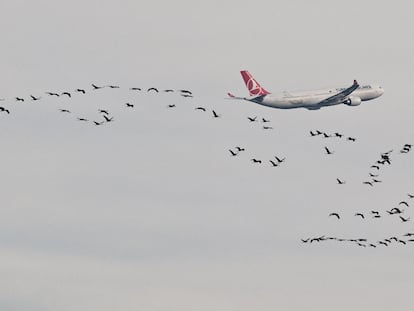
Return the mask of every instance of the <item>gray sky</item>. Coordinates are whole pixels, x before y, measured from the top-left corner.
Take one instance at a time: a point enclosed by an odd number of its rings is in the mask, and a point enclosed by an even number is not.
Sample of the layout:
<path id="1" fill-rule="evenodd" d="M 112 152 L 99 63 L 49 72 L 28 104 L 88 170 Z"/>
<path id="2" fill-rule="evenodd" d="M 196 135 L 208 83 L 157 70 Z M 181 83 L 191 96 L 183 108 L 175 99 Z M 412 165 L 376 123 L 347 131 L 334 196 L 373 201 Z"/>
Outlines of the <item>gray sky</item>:
<path id="1" fill-rule="evenodd" d="M 362 237 L 375 241 L 414 230 L 412 222 L 404 223 L 393 217 L 361 221 L 353 213 L 390 209 L 414 191 L 413 153 L 397 154 L 404 143 L 413 143 L 411 90 L 413 78 L 412 5 L 409 1 L 380 3 L 375 1 L 253 1 L 246 5 L 236 1 L 91 1 L 4 1 L 0 4 L 2 36 L 0 104 L 12 110 L 10 115 L 0 114 L 0 137 L 2 144 L 0 190 L 2 199 L 0 221 L 0 309 L 5 311 L 82 310 L 330 310 L 368 309 L 372 310 L 409 309 L 412 290 L 414 245 L 365 248 L 334 242 L 304 245 L 299 238 L 323 235 L 351 238 Z M 384 86 L 384 96 L 357 107 L 338 106 L 316 111 L 271 109 L 246 102 L 224 100 L 227 90 L 239 95 L 248 94 L 238 71 L 248 69 L 269 91 L 298 90 L 351 85 L 353 79 Z M 380 153 L 394 148 L 391 166 L 380 169 L 383 183 L 370 187 L 362 184 Z M 98 108 L 109 109 L 116 121 L 99 127 L 77 121 L 76 117 L 99 120 Z M 313 128 L 357 137 L 356 142 L 308 137 Z M 131 87 L 193 90 L 194 98 L 183 98 L 176 93 L 153 93 L 129 91 Z M 254 166 L 249 161 L 253 156 L 266 161 L 276 155 L 286 157 L 286 162 L 275 170 L 268 165 Z M 59 99 L 45 95 L 46 91 L 71 91 L 84 87 L 88 94 Z M 274 131 L 263 131 L 260 124 L 249 124 L 247 115 L 270 118 Z M 91 83 L 121 85 L 121 89 L 92 90 Z M 229 157 L 228 149 L 243 145 L 247 151 L 236 158 Z M 332 157 L 325 156 L 323 147 L 327 145 L 336 152 Z M 327 216 L 334 210 L 342 215 L 340 222 Z M 212 119 L 211 108 L 219 112 L 223 118 Z M 405 214 L 413 216 L 414 199 Z M 25 103 L 16 103 L 14 96 L 26 97 Z M 210 110 L 205 113 L 193 110 L 199 105 Z M 347 181 L 342 187 L 336 184 L 337 176 Z M 35 102 L 28 100 L 30 94 L 43 97 Z M 60 108 L 71 109 L 71 115 L 58 112 Z M 127 101 L 136 105 L 132 110 L 123 106 Z M 176 109 L 166 109 L 167 104 L 176 104 Z"/>

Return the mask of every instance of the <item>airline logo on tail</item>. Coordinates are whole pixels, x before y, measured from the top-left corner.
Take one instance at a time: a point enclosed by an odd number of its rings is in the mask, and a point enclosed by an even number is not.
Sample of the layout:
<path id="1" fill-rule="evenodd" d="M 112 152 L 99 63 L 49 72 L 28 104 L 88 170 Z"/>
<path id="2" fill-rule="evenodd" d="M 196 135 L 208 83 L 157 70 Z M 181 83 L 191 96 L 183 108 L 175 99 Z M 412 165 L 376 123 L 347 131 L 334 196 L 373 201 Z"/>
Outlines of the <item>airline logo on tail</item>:
<path id="1" fill-rule="evenodd" d="M 270 92 L 269 92 L 262 87 L 253 77 L 247 70 L 244 70 L 240 72 L 246 85 L 250 93 L 250 96 L 260 96 L 270 94 Z"/>

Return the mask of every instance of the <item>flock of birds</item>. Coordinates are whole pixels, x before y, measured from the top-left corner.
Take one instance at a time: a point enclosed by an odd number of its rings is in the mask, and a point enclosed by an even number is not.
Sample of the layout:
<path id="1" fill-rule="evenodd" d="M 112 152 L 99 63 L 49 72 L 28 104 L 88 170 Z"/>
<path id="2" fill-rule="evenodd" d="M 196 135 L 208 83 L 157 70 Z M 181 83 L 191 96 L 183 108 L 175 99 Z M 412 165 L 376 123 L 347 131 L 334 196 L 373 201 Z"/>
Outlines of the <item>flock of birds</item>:
<path id="1" fill-rule="evenodd" d="M 410 221 L 410 217 L 404 217 L 405 210 L 404 207 L 408 208 L 410 206 L 408 202 L 405 200 L 403 200 L 398 203 L 398 207 L 394 207 L 388 210 L 386 209 L 384 214 L 384 211 L 372 210 L 369 211 L 369 215 L 373 219 L 378 219 L 382 217 L 383 215 L 394 216 L 392 215 L 397 215 L 401 221 L 402 223 Z M 359 218 L 362 220 L 364 220 L 369 216 L 365 214 L 367 213 L 361 212 L 356 212 L 354 216 Z M 335 218 L 339 220 L 341 217 L 339 213 L 337 212 L 332 212 L 327 216 Z M 409 199 L 413 199 L 414 195 L 409 193 L 407 195 Z"/>
<path id="2" fill-rule="evenodd" d="M 271 167 L 278 167 L 287 159 L 284 157 L 282 157 L 275 155 L 274 158 L 267 160 L 269 162 Z M 246 151 L 245 147 L 236 146 L 234 149 L 228 149 L 229 152 L 232 157 L 236 157 L 237 156 L 242 152 Z M 272 121 L 263 117 L 259 121 L 257 116 L 253 117 L 248 116 L 247 118 L 251 123 L 254 122 L 261 122 L 262 124 L 266 124 Z M 249 160 L 254 164 L 262 164 L 264 161 L 260 159 L 254 157 Z M 274 128 L 271 126 L 267 125 L 263 125 L 262 128 L 264 130 L 271 130 Z"/>
<path id="3" fill-rule="evenodd" d="M 344 242 L 349 242 L 361 247 L 366 247 L 375 248 L 378 246 L 388 246 L 392 244 L 401 245 L 406 245 L 414 241 L 414 232 L 407 232 L 401 235 L 397 235 L 378 240 L 372 241 L 366 238 L 351 238 L 335 237 L 324 235 L 315 237 L 301 238 L 302 243 L 306 243 L 311 244 L 315 242 L 331 241 Z M 402 223 L 410 222 L 411 217 L 407 215 L 405 208 L 408 208 L 410 205 L 407 200 L 414 199 L 414 194 L 407 193 L 408 199 L 399 201 L 398 206 L 383 211 L 375 210 L 371 210 L 367 212 L 361 211 L 355 212 L 353 215 L 363 221 L 369 219 L 378 219 L 387 216 L 393 217 Z M 390 149 L 389 151 L 381 153 L 379 159 L 374 162 L 370 167 L 371 172 L 367 173 L 371 180 L 362 181 L 362 184 L 372 186 L 383 182 L 379 178 L 382 167 L 391 165 L 392 161 L 392 154 L 397 153 Z M 309 130 L 310 137 L 321 137 L 325 139 L 331 138 L 344 139 L 349 142 L 353 143 L 357 141 L 356 137 L 347 136 L 339 132 L 329 133 L 319 130 Z M 247 149 L 244 147 L 237 146 L 228 150 L 231 157 L 236 157 Z M 274 159 L 267 160 L 272 167 L 277 167 L 285 161 L 285 157 L 274 156 Z M 403 145 L 398 154 L 406 154 L 411 151 L 412 145 L 407 143 Z M 324 151 L 327 156 L 332 156 L 336 152 L 331 148 L 324 145 Z M 338 220 L 342 219 L 340 212 L 332 212 L 327 216 Z M 265 162 L 260 159 L 251 157 L 250 161 L 254 164 L 261 164 Z M 338 185 L 345 185 L 346 181 L 339 177 L 335 179 Z M 258 122 L 257 117 L 246 117 L 251 122 Z M 262 118 L 261 120 L 263 123 L 270 122 L 268 119 Z"/>
<path id="4" fill-rule="evenodd" d="M 312 237 L 301 239 L 302 243 L 308 243 L 328 241 L 347 242 L 351 242 L 356 245 L 362 247 L 369 247 L 374 248 L 378 246 L 388 246 L 392 244 L 405 245 L 408 243 L 414 242 L 414 232 L 407 232 L 399 236 L 397 235 L 378 240 L 371 241 L 366 238 L 350 238 L 328 237 L 324 235 L 316 237 Z M 379 210 L 359 211 L 355 212 L 353 216 L 363 221 L 370 219 L 374 220 L 386 217 L 391 217 L 396 219 L 402 223 L 407 223 L 411 221 L 411 217 L 407 215 L 407 211 L 410 207 L 410 200 L 414 199 L 414 194 L 407 193 L 407 197 L 398 202 L 397 206 L 383 210 Z M 380 174 L 379 173 L 383 166 L 390 166 L 392 162 L 391 155 L 393 153 L 393 149 L 380 154 L 380 158 L 373 163 L 370 167 L 371 170 L 375 170 L 375 172 L 369 172 L 369 176 L 371 180 L 362 183 L 372 187 L 378 183 L 382 183 L 382 180 L 378 179 Z M 410 152 L 413 144 L 404 144 L 398 153 L 402 154 L 406 154 Z M 328 217 L 338 220 L 338 221 L 343 219 L 342 215 L 338 212 L 330 212 Z M 337 178 L 337 182 L 342 185 L 346 182 Z"/>
<path id="5" fill-rule="evenodd" d="M 350 242 L 362 247 L 367 247 L 388 246 L 394 243 L 404 245 L 414 241 L 414 232 L 407 232 L 400 236 L 393 236 L 374 241 L 370 241 L 366 238 L 347 238 L 335 237 L 324 235 L 301 239 L 302 243 L 311 244 L 317 242 L 329 241 L 346 242 Z M 402 223 L 406 223 L 410 221 L 411 217 L 407 215 L 406 211 L 410 206 L 409 200 L 414 199 L 414 194 L 409 193 L 408 198 L 400 201 L 396 207 L 382 211 L 378 210 L 360 211 L 355 212 L 353 215 L 362 221 L 369 219 L 378 219 L 384 217 L 393 217 L 398 219 Z M 393 149 L 388 151 L 381 153 L 379 158 L 370 166 L 369 179 L 362 182 L 363 184 L 371 187 L 382 182 L 379 177 L 381 169 L 385 166 L 390 166 L 392 162 Z M 105 88 L 110 89 L 117 89 L 121 87 L 117 85 L 111 85 L 99 86 L 95 84 L 91 84 L 91 88 L 87 89 L 83 88 L 78 88 L 72 91 L 53 92 L 49 91 L 45 92 L 46 96 L 59 98 L 64 97 L 70 99 L 77 95 L 81 96 L 89 92 L 97 91 Z M 97 112 L 101 120 L 92 120 L 83 116 L 76 116 L 76 120 L 80 122 L 90 123 L 97 126 L 114 122 L 114 117 L 109 110 L 100 108 Z M 183 89 L 176 90 L 172 89 L 167 89 L 161 90 L 155 87 L 144 89 L 137 87 L 130 87 L 130 91 L 138 92 L 157 93 L 176 93 L 185 98 L 193 98 L 193 92 Z M 319 137 L 323 139 L 341 139 L 351 143 L 355 143 L 357 139 L 355 137 L 347 136 L 339 132 L 329 133 L 319 130 L 309 130 L 310 137 Z M 255 165 L 266 163 L 272 167 L 278 167 L 286 161 L 286 157 L 282 157 L 279 155 L 274 155 L 272 159 L 263 160 L 256 157 L 251 157 L 250 162 Z M 270 119 L 264 117 L 252 116 L 247 116 L 248 123 L 260 123 L 263 130 L 273 130 Z M 10 104 L 10 102 L 41 101 L 43 96 L 30 95 L 25 97 L 17 96 L 7 100 L 3 98 L 0 101 Z M 236 146 L 228 149 L 230 157 L 237 157 L 242 153 L 246 151 L 246 147 Z M 411 151 L 412 145 L 407 143 L 399 151 L 400 154 L 406 154 Z M 330 147 L 324 145 L 324 153 L 328 156 L 333 156 L 336 152 Z M 342 220 L 342 215 L 338 212 L 334 211 L 329 214 L 329 218 L 333 218 L 337 220 Z M 0 113 L 11 114 L 10 108 L 3 104 L 0 108 Z M 211 113 L 213 120 L 223 116 L 211 108 Z M 68 108 L 58 108 L 59 113 L 72 114 L 72 111 Z M 347 181 L 337 176 L 336 181 L 338 185 L 345 185 Z M 202 106 L 198 106 L 193 109 L 202 112 L 208 112 L 207 108 Z M 128 102 L 123 105 L 127 109 L 133 109 L 135 105 Z M 174 104 L 170 104 L 165 107 L 171 109 L 177 106 Z"/>
<path id="6" fill-rule="evenodd" d="M 268 160 L 272 167 L 277 167 L 282 163 L 284 162 L 286 158 L 285 157 L 281 158 L 277 157 L 279 156 L 274 156 L 274 159 L 272 159 Z M 227 150 L 229 151 L 231 156 L 234 157 L 238 156 L 240 152 L 242 152 L 246 150 L 246 149 L 236 145 L 235 150 L 229 149 Z M 254 164 L 262 164 L 262 159 L 252 158 L 249 160 Z"/>
<path id="7" fill-rule="evenodd" d="M 355 245 L 362 247 L 368 247 L 375 248 L 379 246 L 388 246 L 392 244 L 401 245 L 408 245 L 406 244 L 414 242 L 414 232 L 408 232 L 404 234 L 399 236 L 393 236 L 374 241 L 369 240 L 366 238 L 348 238 L 332 237 L 328 237 L 324 235 L 316 237 L 301 239 L 302 243 L 306 243 L 311 244 L 315 242 L 333 241 L 340 242 L 349 242 Z"/>
<path id="8" fill-rule="evenodd" d="M 91 84 L 92 89 L 88 90 L 84 88 L 78 88 L 72 91 L 68 91 L 56 92 L 46 91 L 45 94 L 50 97 L 54 97 L 58 98 L 61 97 L 72 98 L 75 94 L 80 95 L 84 95 L 90 91 L 94 91 L 106 88 L 113 89 L 118 89 L 121 87 L 117 85 L 111 85 L 99 86 L 95 84 Z M 76 117 L 77 120 L 81 122 L 90 122 L 97 126 L 107 123 L 113 122 L 114 118 L 107 109 L 98 109 L 99 114 L 102 116 L 102 120 L 89 120 L 88 118 L 81 116 Z M 161 90 L 155 87 L 151 87 L 145 90 L 149 93 L 158 93 L 163 92 L 168 93 L 177 92 L 181 96 L 185 98 L 192 98 L 194 94 L 190 91 L 185 89 L 181 89 L 177 90 L 169 89 Z M 20 96 L 16 96 L 8 101 L 22 102 L 31 101 L 40 101 L 43 97 L 39 95 L 36 96 L 31 94 L 26 97 Z M 0 106 L 0 113 L 5 113 L 10 114 L 10 109 L 4 106 Z M 73 112 L 67 108 L 59 108 L 58 111 L 66 114 L 70 114 Z M 128 90 L 135 91 L 146 91 L 139 87 L 132 87 Z M 128 102 L 124 104 L 126 108 L 134 108 L 135 105 Z M 169 108 L 173 108 L 176 106 L 174 104 L 166 106 Z M 6 98 L 1 98 L 0 101 L 6 101 Z M 214 115 L 216 113 L 213 111 Z"/>

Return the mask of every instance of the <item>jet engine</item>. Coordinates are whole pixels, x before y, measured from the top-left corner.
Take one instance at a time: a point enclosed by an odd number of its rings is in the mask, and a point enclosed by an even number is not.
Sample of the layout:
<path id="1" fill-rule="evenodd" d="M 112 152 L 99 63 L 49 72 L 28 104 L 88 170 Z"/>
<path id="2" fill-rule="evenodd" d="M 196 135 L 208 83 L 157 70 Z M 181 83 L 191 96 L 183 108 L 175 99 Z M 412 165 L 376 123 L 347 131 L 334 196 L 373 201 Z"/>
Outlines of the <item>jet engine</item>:
<path id="1" fill-rule="evenodd" d="M 361 99 L 360 97 L 356 97 L 352 96 L 348 98 L 344 103 L 349 106 L 357 106 L 361 104 Z"/>

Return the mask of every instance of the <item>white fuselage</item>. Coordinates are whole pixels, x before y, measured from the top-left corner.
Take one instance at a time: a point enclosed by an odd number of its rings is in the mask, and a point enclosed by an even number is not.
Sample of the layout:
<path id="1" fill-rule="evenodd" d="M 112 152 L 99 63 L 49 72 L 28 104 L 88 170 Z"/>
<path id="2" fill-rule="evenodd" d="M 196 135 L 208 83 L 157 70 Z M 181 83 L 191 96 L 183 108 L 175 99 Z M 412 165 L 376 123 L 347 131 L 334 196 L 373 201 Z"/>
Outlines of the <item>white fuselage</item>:
<path id="1" fill-rule="evenodd" d="M 245 99 L 265 106 L 282 109 L 305 108 L 312 110 L 324 107 L 343 103 L 346 104 L 346 101 L 342 102 L 322 103 L 321 102 L 335 94 L 346 89 L 347 88 L 335 88 L 333 89 L 328 89 L 316 91 L 300 92 L 289 93 L 285 92 L 278 96 L 274 94 L 270 94 L 248 98 Z M 357 99 L 357 102 L 371 100 L 383 95 L 384 91 L 381 86 L 361 85 L 348 97 Z"/>

